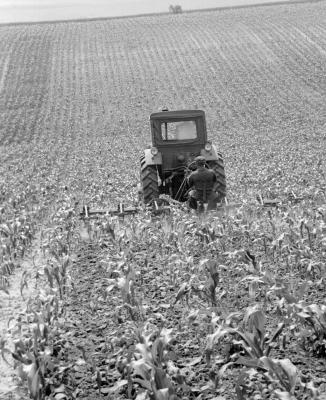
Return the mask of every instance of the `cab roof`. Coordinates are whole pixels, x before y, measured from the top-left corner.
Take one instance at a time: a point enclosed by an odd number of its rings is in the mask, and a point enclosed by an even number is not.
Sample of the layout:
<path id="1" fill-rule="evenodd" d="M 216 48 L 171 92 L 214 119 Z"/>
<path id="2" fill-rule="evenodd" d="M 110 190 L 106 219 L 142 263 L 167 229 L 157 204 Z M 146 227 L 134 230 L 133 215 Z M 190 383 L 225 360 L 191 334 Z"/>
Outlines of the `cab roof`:
<path id="1" fill-rule="evenodd" d="M 171 119 L 183 119 L 196 118 L 200 117 L 205 118 L 205 112 L 202 110 L 176 110 L 172 111 L 164 111 L 153 113 L 150 116 L 150 120 L 167 120 L 167 121 Z"/>

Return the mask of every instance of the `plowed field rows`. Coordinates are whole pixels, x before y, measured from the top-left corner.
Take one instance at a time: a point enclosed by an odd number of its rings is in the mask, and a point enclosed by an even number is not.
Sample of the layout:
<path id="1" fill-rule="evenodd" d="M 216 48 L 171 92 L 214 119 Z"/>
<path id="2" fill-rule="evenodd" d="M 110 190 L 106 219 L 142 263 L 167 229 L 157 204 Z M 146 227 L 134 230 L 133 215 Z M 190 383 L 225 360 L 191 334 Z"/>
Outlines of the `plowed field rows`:
<path id="1" fill-rule="evenodd" d="M 264 149 L 266 157 L 276 158 L 278 167 L 286 173 L 287 167 L 286 158 L 306 149 L 313 137 L 324 132 L 325 116 L 325 68 L 326 48 L 325 3 L 321 3 L 190 14 L 185 15 L 42 25 L 0 27 L 1 74 L 1 115 L 0 138 L 4 155 L 15 154 L 22 143 L 34 160 L 43 154 L 57 166 L 62 184 L 69 184 L 75 173 L 81 170 L 81 178 L 88 162 L 94 171 L 94 182 L 100 181 L 103 173 L 97 173 L 100 161 L 105 171 L 114 171 L 118 164 L 122 180 L 130 176 L 130 167 L 137 165 L 139 152 L 149 137 L 147 115 L 165 105 L 171 108 L 198 107 L 206 110 L 210 135 L 219 145 L 228 160 L 230 194 L 234 187 L 246 191 L 248 187 L 241 177 L 246 168 L 253 177 L 260 173 L 262 166 L 254 153 Z M 243 158 L 244 168 L 235 172 L 235 162 L 239 157 Z M 92 157 L 87 155 L 97 154 L 101 149 L 108 157 Z M 242 150 L 244 144 L 247 149 L 245 155 Z"/>
<path id="2" fill-rule="evenodd" d="M 243 375 L 241 361 L 224 376 L 219 368 L 234 359 L 239 343 L 233 349 L 224 346 L 220 355 L 214 347 L 214 358 L 207 350 L 207 340 L 229 312 L 243 312 L 256 304 L 264 311 L 267 337 L 281 321 L 286 324 L 279 343 L 273 343 L 272 357 L 292 360 L 303 382 L 314 382 L 321 396 L 326 392 L 325 368 L 326 330 L 316 349 L 300 330 L 298 320 L 312 310 L 290 315 L 291 305 L 299 311 L 304 304 L 325 304 L 326 93 L 326 2 L 306 3 L 172 15 L 62 23 L 0 26 L 0 305 L 8 300 L 10 285 L 8 279 L 32 246 L 36 234 L 45 262 L 35 266 L 36 287 L 44 290 L 25 313 L 38 327 L 47 323 L 51 345 L 45 348 L 34 331 L 33 350 L 20 347 L 20 354 L 25 353 L 21 377 L 40 376 L 39 380 L 29 378 L 29 391 L 37 399 L 98 398 L 99 394 L 105 398 L 160 399 L 324 399 L 303 384 L 291 387 L 293 396 L 269 376 Z M 77 221 L 80 204 L 90 203 L 102 206 L 135 202 L 140 154 L 149 141 L 149 114 L 165 106 L 170 109 L 197 108 L 205 110 L 209 136 L 224 154 L 228 200 L 244 203 L 241 210 L 226 216 L 199 218 L 174 208 L 170 219 L 154 221 L 145 213 L 130 219 L 125 225 L 104 218 L 85 232 Z M 163 365 L 174 386 L 176 395 L 146 393 L 131 370 L 137 357 L 135 344 L 145 329 L 170 328 L 175 340 L 168 349 L 169 362 Z M 207 269 L 215 261 L 219 269 L 218 305 L 205 293 Z M 281 199 L 285 205 L 279 210 L 263 211 L 257 205 L 258 196 Z M 282 293 L 289 290 L 295 299 L 286 306 Z M 243 280 L 256 280 L 265 287 L 242 285 Z M 177 298 L 185 282 L 189 292 Z M 47 289 L 39 285 L 39 278 L 49 283 Z M 41 355 L 34 361 L 37 345 Z M 51 362 L 43 355 L 51 353 Z"/>

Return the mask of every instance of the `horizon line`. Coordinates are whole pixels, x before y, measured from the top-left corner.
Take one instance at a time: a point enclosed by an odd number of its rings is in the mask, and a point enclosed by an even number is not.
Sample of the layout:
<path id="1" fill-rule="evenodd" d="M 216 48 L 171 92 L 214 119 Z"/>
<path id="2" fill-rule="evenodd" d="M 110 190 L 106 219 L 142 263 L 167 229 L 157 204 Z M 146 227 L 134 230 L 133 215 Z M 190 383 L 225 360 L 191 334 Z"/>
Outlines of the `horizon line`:
<path id="1" fill-rule="evenodd" d="M 268 2 L 264 3 L 259 3 L 259 0 L 257 3 L 226 6 L 221 6 L 205 8 L 191 9 L 186 9 L 179 13 L 172 13 L 168 11 L 125 15 L 118 16 L 96 17 L 69 19 L 48 20 L 34 21 L 1 22 L 0 23 L 0 27 L 6 26 L 21 25 L 55 24 L 58 23 L 85 22 L 119 19 L 147 17 L 155 16 L 172 15 L 189 14 L 187 13 L 204 12 L 219 11 L 237 9 L 261 7 L 290 4 L 307 3 L 314 3 L 321 2 L 326 0 L 282 0 L 278 1 L 272 0 Z"/>

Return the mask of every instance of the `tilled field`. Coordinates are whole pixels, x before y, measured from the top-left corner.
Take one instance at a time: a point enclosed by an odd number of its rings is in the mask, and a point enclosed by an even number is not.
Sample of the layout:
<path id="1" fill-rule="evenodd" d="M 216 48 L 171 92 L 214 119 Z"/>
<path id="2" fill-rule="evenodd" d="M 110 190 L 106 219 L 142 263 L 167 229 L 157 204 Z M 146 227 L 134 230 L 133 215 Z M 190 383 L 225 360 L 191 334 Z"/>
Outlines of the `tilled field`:
<path id="1" fill-rule="evenodd" d="M 325 126 L 326 6 L 321 2 L 135 18 L 47 24 L 0 26 L 0 246 L 0 306 L 4 309 L 10 301 L 10 283 L 31 248 L 42 256 L 29 262 L 33 267 L 12 286 L 23 293 L 32 286 L 34 294 L 23 313 L 15 309 L 8 330 L 15 343 L 0 342 L 2 354 L 13 365 L 32 399 L 108 398 L 155 399 L 323 399 L 325 395 L 325 224 Z M 82 204 L 103 207 L 136 202 L 139 158 L 149 139 L 148 115 L 166 105 L 169 109 L 196 108 L 206 110 L 208 134 L 224 155 L 229 200 L 242 204 L 229 212 L 199 217 L 173 205 L 170 216 L 154 219 L 145 211 L 125 221 L 105 217 L 83 226 L 78 217 Z M 266 209 L 260 204 L 263 198 L 279 199 L 279 208 Z"/>

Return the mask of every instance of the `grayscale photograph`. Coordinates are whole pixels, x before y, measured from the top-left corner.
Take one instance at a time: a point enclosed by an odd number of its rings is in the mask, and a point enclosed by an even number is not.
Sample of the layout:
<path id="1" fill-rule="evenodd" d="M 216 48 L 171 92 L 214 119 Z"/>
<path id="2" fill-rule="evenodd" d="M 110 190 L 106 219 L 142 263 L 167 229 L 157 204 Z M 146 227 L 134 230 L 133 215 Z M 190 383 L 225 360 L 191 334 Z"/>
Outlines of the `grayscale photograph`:
<path id="1" fill-rule="evenodd" d="M 326 0 L 179 0 L 52 0 L 0 0 L 0 400 L 326 400 Z"/>

